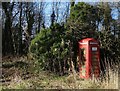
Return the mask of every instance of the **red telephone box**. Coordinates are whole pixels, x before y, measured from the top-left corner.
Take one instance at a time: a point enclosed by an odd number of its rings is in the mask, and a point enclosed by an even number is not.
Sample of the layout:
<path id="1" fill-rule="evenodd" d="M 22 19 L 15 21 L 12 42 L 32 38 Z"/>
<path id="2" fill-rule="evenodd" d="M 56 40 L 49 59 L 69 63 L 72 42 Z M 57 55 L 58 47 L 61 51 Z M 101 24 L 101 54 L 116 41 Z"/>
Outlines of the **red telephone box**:
<path id="1" fill-rule="evenodd" d="M 92 76 L 97 77 L 99 77 L 100 73 L 100 60 L 99 62 L 100 58 L 99 43 L 99 42 L 92 38 L 85 38 L 87 39 L 83 39 L 79 41 L 79 69 L 80 73 L 79 71 L 80 77 L 81 78 L 91 78 Z"/>

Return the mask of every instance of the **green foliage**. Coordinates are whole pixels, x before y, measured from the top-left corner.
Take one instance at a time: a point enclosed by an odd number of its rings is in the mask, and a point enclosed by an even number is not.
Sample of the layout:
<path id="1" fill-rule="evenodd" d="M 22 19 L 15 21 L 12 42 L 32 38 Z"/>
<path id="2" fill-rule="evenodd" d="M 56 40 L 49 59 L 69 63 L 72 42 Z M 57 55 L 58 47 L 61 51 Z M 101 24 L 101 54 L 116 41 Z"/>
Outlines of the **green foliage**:
<path id="1" fill-rule="evenodd" d="M 84 2 L 79 2 L 79 3 L 75 5 L 75 6 L 71 8 L 71 12 L 72 11 L 70 15 L 73 20 L 73 18 L 76 19 L 80 19 L 80 21 L 85 22 L 91 22 L 87 20 L 90 19 L 88 20 L 92 19 L 93 16 L 94 18 L 95 19 L 94 15 L 95 16 L 96 11 L 95 13 L 95 11 L 93 7 L 94 6 L 92 6 L 88 4 L 82 3 Z"/>
<path id="2" fill-rule="evenodd" d="M 50 34 L 51 30 L 47 29 L 44 30 L 41 30 L 39 34 L 37 34 L 37 35 L 31 42 L 30 51 L 33 53 L 37 53 L 38 56 L 40 51 L 41 52 L 43 53 L 46 52 L 47 48 L 48 50 L 47 46 L 43 46 L 47 44 L 50 38 Z M 40 44 L 40 48 L 39 46 Z M 49 44 L 48 43 L 48 45 L 49 45 Z M 41 47 L 42 46 L 44 47 Z M 32 47 L 32 48 L 31 49 L 31 47 Z"/>
<path id="3" fill-rule="evenodd" d="M 70 27 L 74 33 L 76 37 L 76 38 L 80 39 L 80 37 L 82 38 L 89 37 L 93 37 L 93 35 L 95 35 L 96 26 L 97 14 L 97 8 L 92 6 L 92 5 L 87 4 L 82 2 L 80 2 L 73 7 L 71 7 L 70 17 L 69 17 L 67 25 L 69 29 Z"/>
<path id="4" fill-rule="evenodd" d="M 61 70 L 56 66 L 57 67 L 52 67 L 58 64 L 62 66 L 63 59 L 64 60 L 66 60 L 66 56 L 68 56 L 68 53 L 69 49 L 67 43 L 67 41 L 65 33 L 66 29 L 64 28 L 65 27 L 58 24 L 56 24 L 53 26 L 50 27 L 52 28 L 46 29 L 41 30 L 39 34 L 37 34 L 37 35 L 31 42 L 30 48 L 29 48 L 31 53 L 33 53 L 33 56 L 38 59 L 38 63 L 36 64 L 39 64 L 43 69 L 47 69 L 51 70 L 49 69 L 53 70 L 53 68 Z M 60 64 L 59 62 L 60 60 Z"/>
<path id="5" fill-rule="evenodd" d="M 119 48 L 120 50 L 120 39 L 116 37 L 112 34 L 111 33 L 110 31 L 102 31 L 97 33 L 100 33 L 98 34 L 99 36 L 100 45 L 101 49 L 105 50 L 104 51 L 104 54 L 108 56 L 107 57 L 111 58 L 109 59 L 114 59 L 114 62 L 116 58 L 116 61 L 120 59 L 119 54 L 120 56 Z"/>

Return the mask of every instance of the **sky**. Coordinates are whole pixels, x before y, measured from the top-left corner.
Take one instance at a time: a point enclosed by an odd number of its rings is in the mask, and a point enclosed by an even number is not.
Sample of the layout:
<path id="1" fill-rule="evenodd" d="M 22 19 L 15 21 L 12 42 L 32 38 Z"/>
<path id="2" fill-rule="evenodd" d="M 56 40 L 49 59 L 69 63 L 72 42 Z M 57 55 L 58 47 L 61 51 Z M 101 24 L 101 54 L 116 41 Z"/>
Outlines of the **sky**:
<path id="1" fill-rule="evenodd" d="M 114 19 L 118 19 L 118 10 L 117 9 L 113 9 L 111 13 L 112 15 L 113 20 Z"/>
<path id="2" fill-rule="evenodd" d="M 46 23 L 45 21 L 46 25 L 48 25 L 49 27 L 51 19 L 49 18 L 51 18 L 52 10 L 52 3 L 48 3 L 48 4 L 45 10 L 46 19 Z M 61 19 L 63 14 L 65 13 L 66 9 L 66 4 L 69 4 L 65 2 L 61 2 L 59 9 L 59 15 L 58 22 L 62 21 L 63 23 L 64 19 Z"/>

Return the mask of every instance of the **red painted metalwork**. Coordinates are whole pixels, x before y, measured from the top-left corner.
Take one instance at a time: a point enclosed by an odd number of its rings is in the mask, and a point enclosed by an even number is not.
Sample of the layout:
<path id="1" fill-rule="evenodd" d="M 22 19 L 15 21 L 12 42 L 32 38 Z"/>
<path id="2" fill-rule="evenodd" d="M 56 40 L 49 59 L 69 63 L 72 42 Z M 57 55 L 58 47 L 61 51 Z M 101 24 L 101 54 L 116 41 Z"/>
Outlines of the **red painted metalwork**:
<path id="1" fill-rule="evenodd" d="M 92 38 L 85 38 L 87 39 L 83 39 L 79 41 L 79 70 L 80 78 L 87 78 L 85 79 L 90 78 L 94 76 L 95 77 L 99 77 L 100 73 L 100 55 L 99 42 L 96 40 Z"/>

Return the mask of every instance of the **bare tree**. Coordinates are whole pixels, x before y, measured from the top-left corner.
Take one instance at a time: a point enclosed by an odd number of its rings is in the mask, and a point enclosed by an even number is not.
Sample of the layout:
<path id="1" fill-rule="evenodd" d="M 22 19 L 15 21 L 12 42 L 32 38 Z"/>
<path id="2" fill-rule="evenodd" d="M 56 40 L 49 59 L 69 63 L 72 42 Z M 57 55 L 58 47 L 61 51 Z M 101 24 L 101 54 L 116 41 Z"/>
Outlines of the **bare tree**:
<path id="1" fill-rule="evenodd" d="M 35 11 L 35 19 L 36 17 L 35 21 L 37 29 L 37 33 L 39 33 L 41 29 L 41 28 L 45 28 L 45 13 L 44 15 L 45 11 L 44 13 L 46 6 L 46 2 L 41 2 L 43 1 L 39 2 L 38 1 Z"/>

